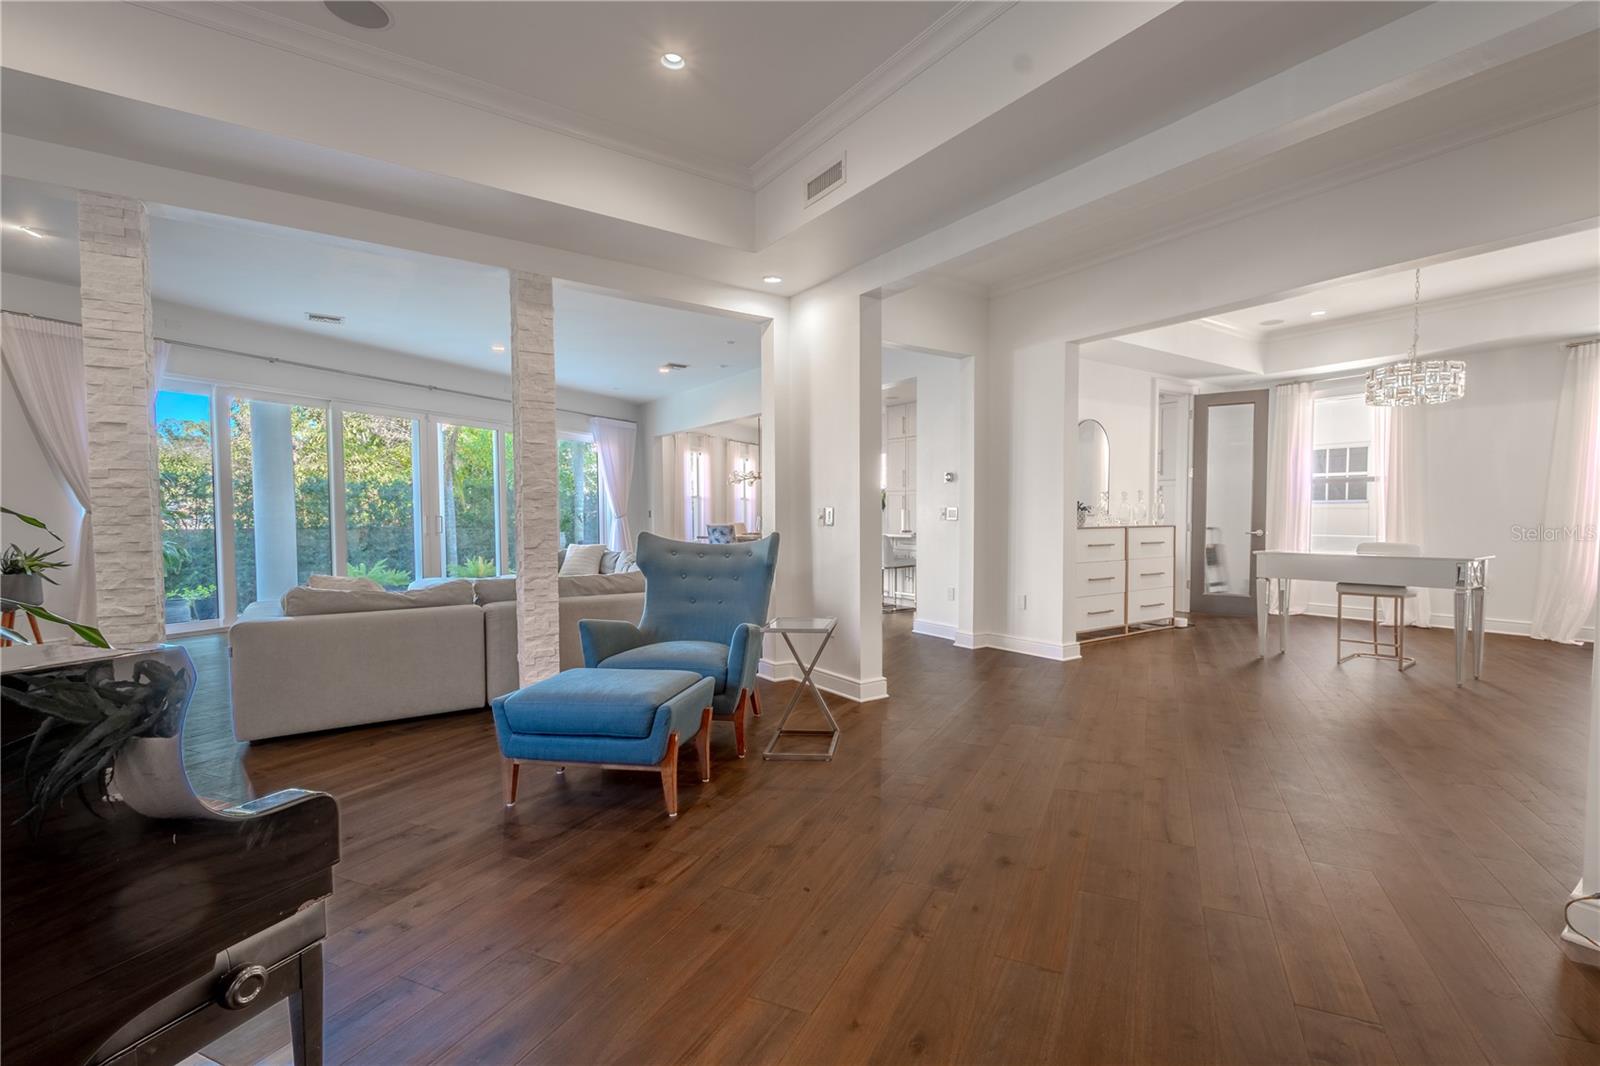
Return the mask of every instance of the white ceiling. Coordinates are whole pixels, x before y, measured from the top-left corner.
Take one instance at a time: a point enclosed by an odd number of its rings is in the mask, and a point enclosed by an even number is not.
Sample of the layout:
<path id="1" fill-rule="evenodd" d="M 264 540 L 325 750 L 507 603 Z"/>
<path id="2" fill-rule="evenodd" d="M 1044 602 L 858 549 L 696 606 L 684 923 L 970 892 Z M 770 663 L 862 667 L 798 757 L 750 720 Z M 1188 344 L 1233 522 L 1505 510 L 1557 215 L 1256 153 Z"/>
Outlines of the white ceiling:
<path id="1" fill-rule="evenodd" d="M 948 2 L 578 3 L 441 2 L 420 0 L 386 5 L 394 20 L 383 30 L 362 30 L 338 20 L 321 3 L 267 2 L 248 5 L 258 11 L 395 58 L 414 70 L 439 71 L 470 79 L 546 110 L 553 120 L 645 148 L 715 166 L 749 168 L 795 131 L 916 39 L 956 5 Z M 658 60 L 668 50 L 682 54 L 689 65 L 670 72 Z"/>
<path id="2" fill-rule="evenodd" d="M 1422 266 L 1422 298 L 1427 303 L 1583 272 L 1600 271 L 1600 230 L 1588 229 L 1574 233 Z M 1359 279 L 1335 281 L 1286 299 L 1208 317 L 1204 321 L 1243 335 L 1260 338 L 1287 330 L 1313 327 L 1353 317 L 1408 306 L 1413 301 L 1414 271 L 1409 268 Z M 1312 316 L 1313 311 L 1325 311 L 1326 315 Z"/>
<path id="3" fill-rule="evenodd" d="M 152 296 L 164 302 L 491 372 L 507 372 L 508 355 L 491 349 L 508 341 L 508 275 L 498 268 L 196 212 L 162 208 L 151 219 Z M 639 302 L 558 283 L 555 291 L 557 383 L 641 403 L 760 367 L 761 322 Z M 6 271 L 72 284 L 77 284 L 76 207 L 66 191 L 7 177 L 0 185 L 0 212 L 6 224 L 0 242 L 0 261 Z M 318 325 L 305 318 L 308 311 L 345 316 L 341 326 Z M 690 369 L 663 375 L 657 370 L 665 362 L 687 363 Z M 14 226 L 38 227 L 48 236 L 37 240 Z"/>

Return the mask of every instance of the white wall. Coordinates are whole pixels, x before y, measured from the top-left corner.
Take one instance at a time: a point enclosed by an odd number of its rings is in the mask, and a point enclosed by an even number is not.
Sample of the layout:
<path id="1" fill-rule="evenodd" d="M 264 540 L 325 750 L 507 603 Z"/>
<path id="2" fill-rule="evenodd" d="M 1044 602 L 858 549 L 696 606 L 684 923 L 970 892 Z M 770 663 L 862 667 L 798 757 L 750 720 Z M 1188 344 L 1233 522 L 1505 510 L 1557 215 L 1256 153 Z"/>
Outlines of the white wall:
<path id="1" fill-rule="evenodd" d="M 963 456 L 963 442 L 969 434 L 963 402 L 964 379 L 962 359 L 886 347 L 883 353 L 883 376 L 886 381 L 916 380 L 917 430 L 916 462 L 917 600 L 913 625 L 915 631 L 953 639 L 960 626 L 961 568 L 961 522 L 971 522 L 971 515 L 960 511 L 963 481 L 971 475 Z M 942 510 L 955 507 L 959 518 L 954 522 L 939 518 Z M 946 471 L 957 474 L 954 483 L 943 480 Z"/>

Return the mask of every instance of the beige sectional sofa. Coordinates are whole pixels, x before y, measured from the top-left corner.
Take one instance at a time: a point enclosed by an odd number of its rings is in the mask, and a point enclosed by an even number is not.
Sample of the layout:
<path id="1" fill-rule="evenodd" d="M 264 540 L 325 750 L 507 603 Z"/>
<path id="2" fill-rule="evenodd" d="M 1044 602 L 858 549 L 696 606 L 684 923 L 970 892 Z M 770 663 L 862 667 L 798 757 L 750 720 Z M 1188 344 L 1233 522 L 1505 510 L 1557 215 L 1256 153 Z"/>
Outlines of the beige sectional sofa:
<path id="1" fill-rule="evenodd" d="M 425 605 L 388 604 L 392 609 L 340 610 L 334 613 L 286 614 L 281 604 L 252 604 L 230 630 L 234 727 L 238 739 L 247 741 L 487 706 L 488 700 L 518 688 L 515 578 L 434 583 L 407 594 Z M 558 579 L 561 669 L 583 665 L 577 622 L 584 617 L 639 621 L 644 601 L 644 575 L 635 571 Z M 286 598 L 292 610 L 343 606 L 321 589 L 296 589 Z"/>

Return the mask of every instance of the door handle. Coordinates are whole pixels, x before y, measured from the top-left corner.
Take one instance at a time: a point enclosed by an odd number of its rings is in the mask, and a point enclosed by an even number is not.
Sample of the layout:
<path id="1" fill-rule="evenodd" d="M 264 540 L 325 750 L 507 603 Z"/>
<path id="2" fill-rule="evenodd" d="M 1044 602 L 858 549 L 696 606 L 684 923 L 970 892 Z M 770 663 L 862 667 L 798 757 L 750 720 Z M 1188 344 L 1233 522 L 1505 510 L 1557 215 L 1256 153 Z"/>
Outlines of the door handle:
<path id="1" fill-rule="evenodd" d="M 1248 531 L 1249 535 L 1259 537 L 1263 537 L 1267 534 L 1265 529 L 1254 529 Z"/>

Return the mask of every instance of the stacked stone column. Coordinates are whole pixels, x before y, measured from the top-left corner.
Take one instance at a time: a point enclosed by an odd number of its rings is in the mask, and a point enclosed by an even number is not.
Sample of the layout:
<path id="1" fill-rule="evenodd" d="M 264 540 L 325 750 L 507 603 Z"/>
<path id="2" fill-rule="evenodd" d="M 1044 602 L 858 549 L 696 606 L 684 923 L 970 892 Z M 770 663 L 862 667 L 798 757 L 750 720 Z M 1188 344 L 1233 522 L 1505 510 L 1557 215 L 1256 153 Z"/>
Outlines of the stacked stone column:
<path id="1" fill-rule="evenodd" d="M 527 686 L 559 671 L 557 446 L 552 282 L 548 276 L 513 272 L 511 276 L 512 332 L 511 345 L 517 551 L 518 649 L 520 683 Z"/>
<path id="2" fill-rule="evenodd" d="M 148 222 L 144 204 L 122 197 L 83 192 L 79 194 L 80 291 L 89 443 L 90 487 L 98 625 L 111 643 L 119 647 L 163 640 L 164 569 L 162 560 L 157 447 L 152 416 L 156 388 L 149 286 Z"/>

